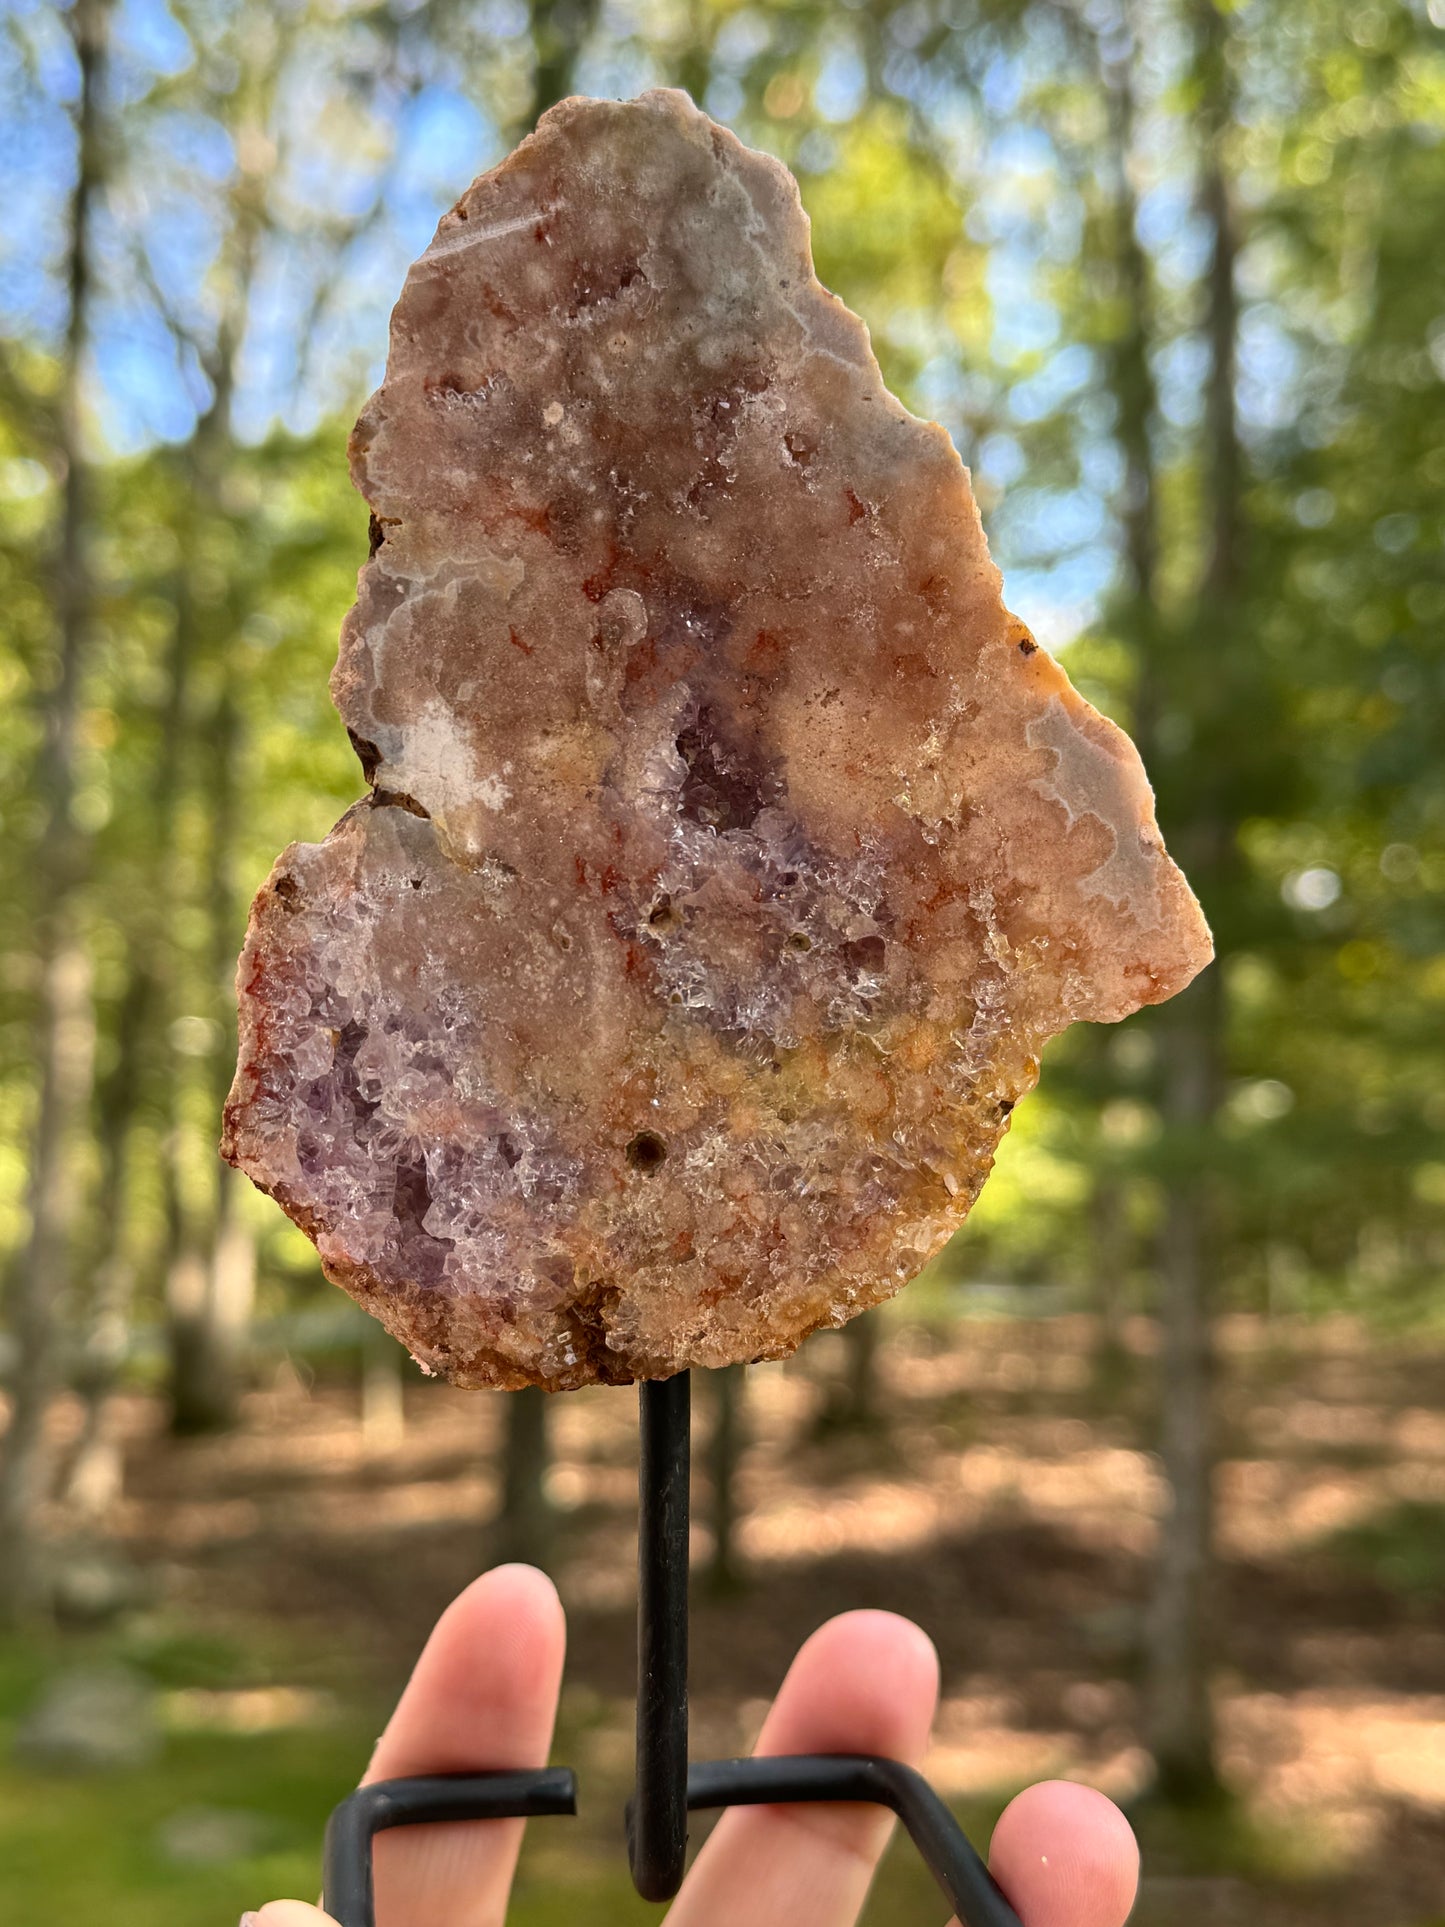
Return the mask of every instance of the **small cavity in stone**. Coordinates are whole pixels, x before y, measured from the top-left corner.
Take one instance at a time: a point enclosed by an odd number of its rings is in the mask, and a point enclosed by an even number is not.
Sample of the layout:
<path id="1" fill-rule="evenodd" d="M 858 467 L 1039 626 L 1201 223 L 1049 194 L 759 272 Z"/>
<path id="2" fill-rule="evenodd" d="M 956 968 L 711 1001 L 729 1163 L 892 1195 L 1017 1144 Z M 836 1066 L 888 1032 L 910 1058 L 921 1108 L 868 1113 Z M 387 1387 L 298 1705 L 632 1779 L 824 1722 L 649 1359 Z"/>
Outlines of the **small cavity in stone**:
<path id="1" fill-rule="evenodd" d="M 628 1164 L 634 1169 L 648 1175 L 660 1168 L 667 1156 L 666 1142 L 654 1132 L 644 1131 L 634 1136 L 626 1146 L 625 1154 Z"/>

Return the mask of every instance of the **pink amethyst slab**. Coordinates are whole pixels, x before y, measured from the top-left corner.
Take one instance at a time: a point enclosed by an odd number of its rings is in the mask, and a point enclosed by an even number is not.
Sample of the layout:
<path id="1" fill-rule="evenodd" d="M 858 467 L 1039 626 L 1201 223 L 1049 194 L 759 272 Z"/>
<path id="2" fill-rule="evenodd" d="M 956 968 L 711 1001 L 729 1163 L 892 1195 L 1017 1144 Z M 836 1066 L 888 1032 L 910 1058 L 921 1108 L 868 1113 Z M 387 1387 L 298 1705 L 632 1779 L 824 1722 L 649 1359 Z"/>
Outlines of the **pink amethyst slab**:
<path id="1" fill-rule="evenodd" d="M 1139 757 L 1005 608 L 965 472 L 942 428 L 914 418 L 884 387 L 863 324 L 817 283 L 795 182 L 671 91 L 623 104 L 572 99 L 460 199 L 409 274 L 392 322 L 388 370 L 351 440 L 353 475 L 372 509 L 373 550 L 344 630 L 332 689 L 371 788 L 322 843 L 289 848 L 256 898 L 240 970 L 241 1052 L 222 1147 L 314 1240 L 326 1270 L 433 1369 L 465 1385 L 566 1387 L 774 1357 L 896 1292 L 967 1215 L 1046 1040 L 1079 1018 L 1109 1022 L 1179 991 L 1212 954 L 1199 906 L 1162 847 Z"/>

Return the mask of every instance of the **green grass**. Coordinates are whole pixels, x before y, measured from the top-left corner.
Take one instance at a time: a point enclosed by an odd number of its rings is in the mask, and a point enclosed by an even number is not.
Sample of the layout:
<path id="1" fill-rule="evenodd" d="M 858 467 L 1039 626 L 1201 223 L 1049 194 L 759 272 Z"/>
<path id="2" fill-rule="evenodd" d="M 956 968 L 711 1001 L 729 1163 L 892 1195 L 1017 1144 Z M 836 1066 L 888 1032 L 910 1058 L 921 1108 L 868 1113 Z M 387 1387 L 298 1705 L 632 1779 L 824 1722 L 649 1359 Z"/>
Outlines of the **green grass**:
<path id="1" fill-rule="evenodd" d="M 310 1729 L 266 1733 L 168 1732 L 155 1762 L 121 1772 L 75 1775 L 43 1772 L 14 1756 L 14 1730 L 51 1678 L 73 1668 L 122 1663 L 147 1676 L 159 1690 L 228 1688 L 305 1677 L 308 1656 L 154 1618 L 135 1622 L 123 1632 L 0 1641 L 0 1859 L 4 1927 L 67 1927 L 70 1922 L 105 1922 L 107 1927 L 225 1927 L 244 1910 L 281 1894 L 315 1896 L 320 1838 L 327 1813 L 364 1761 L 376 1729 L 375 1712 L 363 1707 Z M 256 1851 L 233 1862 L 181 1863 L 168 1855 L 161 1835 L 167 1819 L 187 1809 L 227 1809 L 255 1816 Z"/>
<path id="2" fill-rule="evenodd" d="M 5 1868 L 6 1920 L 15 1927 L 62 1927 L 71 1922 L 92 1921 L 112 1927 L 201 1927 L 201 1923 L 227 1923 L 268 1897 L 316 1893 L 318 1845 L 327 1811 L 366 1753 L 366 1733 L 335 1730 L 256 1736 L 172 1736 L 155 1765 L 119 1774 L 84 1778 L 55 1777 L 21 1769 L 9 1760 L 0 1770 L 0 1864 Z M 178 1810 L 199 1807 L 243 1809 L 264 1817 L 265 1851 L 233 1863 L 180 1865 L 166 1856 L 159 1837 L 164 1821 Z"/>
<path id="3" fill-rule="evenodd" d="M 1445 1505 L 1427 1502 L 1402 1502 L 1389 1510 L 1341 1530 L 1323 1542 L 1321 1548 L 1345 1568 L 1364 1573 L 1399 1596 L 1421 1604 L 1445 1593 Z"/>

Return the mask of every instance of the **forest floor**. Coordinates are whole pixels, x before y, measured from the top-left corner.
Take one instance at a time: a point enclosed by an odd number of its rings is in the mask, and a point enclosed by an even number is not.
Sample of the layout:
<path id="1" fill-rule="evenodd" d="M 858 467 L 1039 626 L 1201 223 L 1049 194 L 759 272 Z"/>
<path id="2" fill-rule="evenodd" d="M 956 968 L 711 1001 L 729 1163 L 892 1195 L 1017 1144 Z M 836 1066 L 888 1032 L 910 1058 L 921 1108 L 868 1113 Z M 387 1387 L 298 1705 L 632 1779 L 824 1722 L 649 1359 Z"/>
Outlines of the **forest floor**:
<path id="1" fill-rule="evenodd" d="M 312 1892 L 320 1820 L 359 1768 L 387 1703 L 437 1612 L 488 1558 L 501 1398 L 408 1383 L 403 1426 L 362 1423 L 357 1392 L 284 1363 L 249 1399 L 240 1432 L 179 1445 L 166 1439 L 154 1401 L 128 1401 L 126 1489 L 110 1520 L 114 1546 L 145 1575 L 147 1603 L 121 1627 L 0 1651 L 0 1724 L 19 1717 L 42 1676 L 97 1656 L 138 1666 L 155 1685 L 166 1741 L 157 1759 L 119 1779 L 58 1781 L 0 1764 L 0 1885 L 19 1877 L 18 1927 L 103 1918 L 116 1927 L 205 1927 L 280 1891 Z M 1101 1373 L 1085 1319 L 959 1321 L 944 1331 L 894 1324 L 879 1356 L 881 1426 L 854 1434 L 820 1428 L 842 1352 L 836 1337 L 811 1341 L 803 1362 L 749 1372 L 738 1544 L 747 1583 L 723 1599 L 697 1583 L 692 1662 L 695 1756 L 745 1751 L 793 1650 L 830 1613 L 863 1604 L 905 1611 L 926 1626 L 943 1656 L 944 1702 L 927 1771 L 980 1840 L 1011 1793 L 1038 1776 L 1080 1777 L 1128 1802 L 1145 1780 L 1136 1678 L 1142 1607 L 1162 1494 L 1148 1440 L 1151 1327 L 1129 1327 L 1129 1356 Z M 1445 1884 L 1445 1349 L 1417 1338 L 1386 1342 L 1345 1321 L 1300 1325 L 1237 1319 L 1223 1335 L 1218 1718 L 1231 1807 L 1185 1827 L 1148 1819 L 1140 1927 L 1443 1927 Z M 533 1828 L 516 1909 L 518 1927 L 585 1919 L 599 1927 L 658 1917 L 629 1895 L 619 1833 L 632 1745 L 635 1401 L 630 1392 L 599 1390 L 553 1405 L 556 1574 L 570 1614 L 571 1648 L 557 1754 L 582 1773 L 582 1818 Z M 895 1846 L 867 1916 L 873 1927 L 940 1917 L 927 1877 L 904 1841 Z M 700 1478 L 695 1563 L 708 1560 L 706 1489 Z M 711 1386 L 699 1387 L 699 1441 L 706 1434 Z"/>

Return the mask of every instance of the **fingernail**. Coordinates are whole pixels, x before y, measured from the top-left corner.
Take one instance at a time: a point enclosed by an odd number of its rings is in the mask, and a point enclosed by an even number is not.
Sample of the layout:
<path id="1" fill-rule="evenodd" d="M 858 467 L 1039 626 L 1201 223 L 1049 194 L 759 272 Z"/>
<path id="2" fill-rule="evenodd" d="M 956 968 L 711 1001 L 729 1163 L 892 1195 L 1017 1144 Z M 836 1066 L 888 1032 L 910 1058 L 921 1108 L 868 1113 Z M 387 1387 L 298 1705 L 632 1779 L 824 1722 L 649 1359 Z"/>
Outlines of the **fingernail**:
<path id="1" fill-rule="evenodd" d="M 256 1911 L 249 1911 L 241 1917 L 238 1927 L 258 1927 L 259 1915 Z"/>

